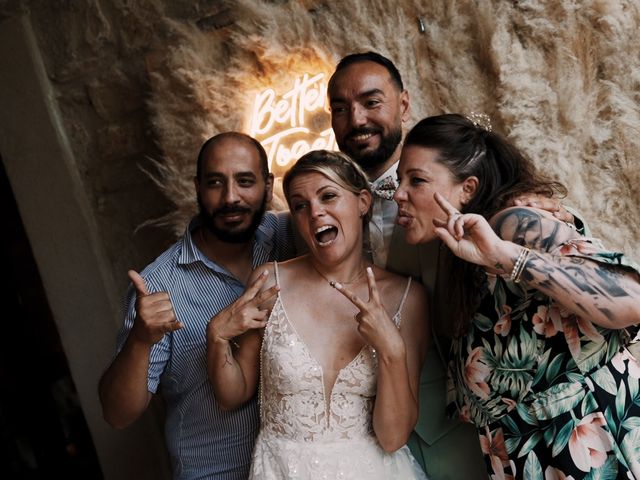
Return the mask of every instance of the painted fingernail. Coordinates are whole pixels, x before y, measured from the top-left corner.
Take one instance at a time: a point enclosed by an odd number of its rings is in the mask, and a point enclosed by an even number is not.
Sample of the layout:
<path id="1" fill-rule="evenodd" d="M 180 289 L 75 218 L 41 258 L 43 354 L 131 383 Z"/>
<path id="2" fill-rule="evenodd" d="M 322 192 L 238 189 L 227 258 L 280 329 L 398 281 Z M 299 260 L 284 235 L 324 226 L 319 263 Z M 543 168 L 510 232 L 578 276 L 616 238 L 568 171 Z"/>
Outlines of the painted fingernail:
<path id="1" fill-rule="evenodd" d="M 373 272 L 371 267 L 367 267 L 366 270 L 368 274 L 372 274 Z"/>
<path id="2" fill-rule="evenodd" d="M 333 283 L 332 286 L 337 289 L 341 289 L 342 288 L 342 284 L 338 282 L 331 282 Z"/>

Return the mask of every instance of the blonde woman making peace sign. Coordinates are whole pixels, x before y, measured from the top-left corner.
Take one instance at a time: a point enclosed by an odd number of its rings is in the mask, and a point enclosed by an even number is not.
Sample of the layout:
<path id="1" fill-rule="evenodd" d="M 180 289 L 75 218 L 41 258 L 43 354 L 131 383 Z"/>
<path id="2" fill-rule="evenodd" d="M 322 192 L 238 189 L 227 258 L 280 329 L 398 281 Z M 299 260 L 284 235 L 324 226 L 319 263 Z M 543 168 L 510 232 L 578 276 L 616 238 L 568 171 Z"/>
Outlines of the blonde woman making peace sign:
<path id="1" fill-rule="evenodd" d="M 420 285 L 369 264 L 362 253 L 363 232 L 372 199 L 366 176 L 358 166 L 342 153 L 315 150 L 302 157 L 284 177 L 284 191 L 296 226 L 310 253 L 287 262 L 267 264 L 255 270 L 248 289 L 240 299 L 212 319 L 208 329 L 208 370 L 218 403 L 232 409 L 259 393 L 261 420 L 260 432 L 254 452 L 250 479 L 315 478 L 375 479 L 426 478 L 405 444 L 418 419 L 417 385 L 428 337 L 425 293 Z"/>

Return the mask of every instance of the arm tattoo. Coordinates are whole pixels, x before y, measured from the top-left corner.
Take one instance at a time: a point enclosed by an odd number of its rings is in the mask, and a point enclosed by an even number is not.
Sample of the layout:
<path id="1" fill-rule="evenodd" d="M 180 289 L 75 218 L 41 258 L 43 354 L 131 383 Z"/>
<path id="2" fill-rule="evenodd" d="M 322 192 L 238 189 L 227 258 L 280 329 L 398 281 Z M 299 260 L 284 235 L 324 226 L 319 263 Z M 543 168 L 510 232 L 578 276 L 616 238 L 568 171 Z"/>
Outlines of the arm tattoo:
<path id="1" fill-rule="evenodd" d="M 627 296 L 628 292 L 621 287 L 620 282 L 622 275 L 605 265 L 601 265 L 597 263 L 593 264 L 591 269 L 584 258 L 578 257 L 553 257 L 558 268 L 552 265 L 547 268 L 549 275 L 556 271 L 560 274 L 564 275 L 568 281 L 579 290 L 590 295 L 596 295 L 606 298 Z M 561 265 L 563 261 L 568 262 L 568 265 Z"/>
<path id="2" fill-rule="evenodd" d="M 561 229 L 562 224 L 557 221 L 549 219 L 538 213 L 530 209 L 524 208 L 514 208 L 498 215 L 495 221 L 495 230 L 501 238 L 512 241 L 517 244 L 541 251 L 549 251 L 564 242 L 569 238 Z"/>
<path id="3" fill-rule="evenodd" d="M 607 265 L 603 265 L 597 264 L 595 271 L 595 279 L 603 290 L 605 290 L 613 297 L 623 297 L 628 295 L 628 292 L 620 286 L 620 282 L 624 276 L 620 273 Z"/>
<path id="4" fill-rule="evenodd" d="M 602 263 L 585 257 L 559 255 L 551 252 L 571 239 L 580 238 L 579 234 L 558 221 L 527 208 L 512 208 L 496 215 L 492 220 L 493 228 L 501 238 L 532 249 L 521 277 L 524 282 L 557 300 L 563 299 L 564 305 L 576 314 L 588 318 L 595 315 L 604 321 L 612 321 L 616 315 L 616 305 L 622 302 L 628 302 L 638 295 L 638 288 L 629 283 L 626 273 L 616 266 Z"/>
<path id="5" fill-rule="evenodd" d="M 539 288 L 549 291 L 565 291 L 579 295 L 584 294 L 592 296 L 596 302 L 595 307 L 607 318 L 612 318 L 612 313 L 609 306 L 618 299 L 631 295 L 621 284 L 624 276 L 607 265 L 589 262 L 585 258 L 554 256 L 549 259 L 532 252 L 531 257 L 523 274 L 523 280 L 530 283 L 537 281 Z M 589 316 L 589 310 L 577 300 L 574 305 L 577 309 L 576 313 L 583 316 Z"/>
<path id="6" fill-rule="evenodd" d="M 231 350 L 231 346 L 229 345 L 227 349 L 227 351 L 225 355 L 225 361 L 223 365 L 223 368 L 227 366 L 227 365 L 232 366 L 233 366 L 233 362 L 232 361 L 233 355 Z"/>

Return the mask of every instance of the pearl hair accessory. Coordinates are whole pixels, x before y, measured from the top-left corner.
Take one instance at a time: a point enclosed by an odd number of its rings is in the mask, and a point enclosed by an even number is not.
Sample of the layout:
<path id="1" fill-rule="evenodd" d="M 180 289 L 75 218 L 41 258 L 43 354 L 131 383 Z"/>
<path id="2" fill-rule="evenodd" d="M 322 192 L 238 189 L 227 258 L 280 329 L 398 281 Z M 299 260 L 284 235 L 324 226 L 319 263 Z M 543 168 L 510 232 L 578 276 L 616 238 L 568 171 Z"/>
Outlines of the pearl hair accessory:
<path id="1" fill-rule="evenodd" d="M 466 116 L 468 120 L 472 122 L 475 127 L 483 129 L 490 133 L 492 130 L 491 120 L 490 120 L 489 116 L 483 113 L 475 112 L 472 111 Z"/>

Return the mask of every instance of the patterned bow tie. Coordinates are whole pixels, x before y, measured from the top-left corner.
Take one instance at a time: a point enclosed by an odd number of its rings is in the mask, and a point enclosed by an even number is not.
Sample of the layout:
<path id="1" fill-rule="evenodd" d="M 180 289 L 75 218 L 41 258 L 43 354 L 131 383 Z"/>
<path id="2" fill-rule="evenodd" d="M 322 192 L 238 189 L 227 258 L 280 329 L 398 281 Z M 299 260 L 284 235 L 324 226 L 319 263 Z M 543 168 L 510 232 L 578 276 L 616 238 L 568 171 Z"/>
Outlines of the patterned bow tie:
<path id="1" fill-rule="evenodd" d="M 371 184 L 372 193 L 377 196 L 384 199 L 388 200 L 392 200 L 395 192 L 398 186 L 396 180 L 390 175 L 382 179 Z"/>

